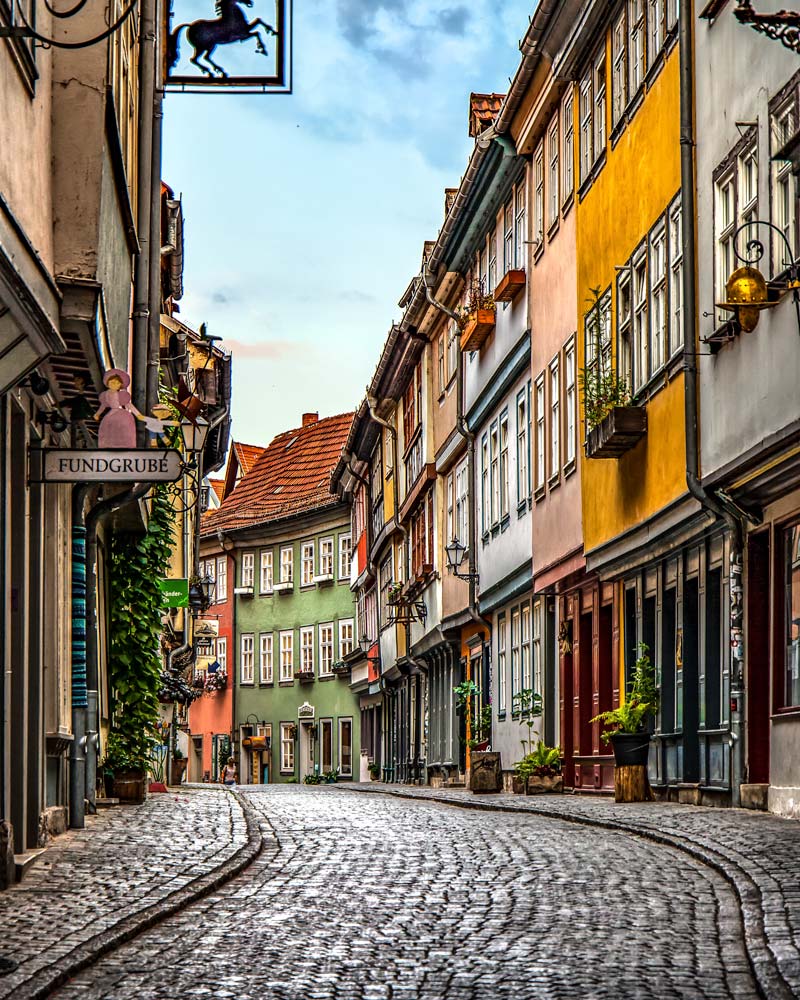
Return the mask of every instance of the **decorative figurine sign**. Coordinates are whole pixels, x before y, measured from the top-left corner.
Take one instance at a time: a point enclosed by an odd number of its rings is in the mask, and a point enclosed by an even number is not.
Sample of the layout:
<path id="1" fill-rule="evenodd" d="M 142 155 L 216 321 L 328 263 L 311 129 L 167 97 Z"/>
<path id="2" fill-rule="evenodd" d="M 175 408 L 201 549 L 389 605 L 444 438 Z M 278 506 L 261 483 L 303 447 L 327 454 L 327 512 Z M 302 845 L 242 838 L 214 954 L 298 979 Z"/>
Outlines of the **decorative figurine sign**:
<path id="1" fill-rule="evenodd" d="M 291 93 L 291 0 L 171 0 L 167 40 L 167 89 L 171 91 L 214 92 L 222 89 L 253 93 Z"/>

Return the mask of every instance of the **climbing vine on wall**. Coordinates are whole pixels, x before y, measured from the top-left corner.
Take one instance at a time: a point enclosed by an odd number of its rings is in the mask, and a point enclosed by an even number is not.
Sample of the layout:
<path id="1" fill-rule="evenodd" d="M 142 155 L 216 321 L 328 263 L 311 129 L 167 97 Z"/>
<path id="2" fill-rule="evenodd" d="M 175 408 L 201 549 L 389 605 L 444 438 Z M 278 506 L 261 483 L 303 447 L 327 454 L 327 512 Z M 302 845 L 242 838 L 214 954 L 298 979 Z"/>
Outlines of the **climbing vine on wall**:
<path id="1" fill-rule="evenodd" d="M 158 485 L 152 491 L 149 523 L 146 535 L 117 534 L 113 536 L 111 545 L 110 604 L 110 651 L 109 672 L 112 697 L 112 732 L 119 757 L 118 766 L 145 767 L 153 744 L 158 714 L 158 692 L 161 682 L 162 660 L 160 650 L 161 620 L 161 595 L 159 581 L 166 575 L 173 545 L 175 513 L 169 501 L 165 485 Z"/>

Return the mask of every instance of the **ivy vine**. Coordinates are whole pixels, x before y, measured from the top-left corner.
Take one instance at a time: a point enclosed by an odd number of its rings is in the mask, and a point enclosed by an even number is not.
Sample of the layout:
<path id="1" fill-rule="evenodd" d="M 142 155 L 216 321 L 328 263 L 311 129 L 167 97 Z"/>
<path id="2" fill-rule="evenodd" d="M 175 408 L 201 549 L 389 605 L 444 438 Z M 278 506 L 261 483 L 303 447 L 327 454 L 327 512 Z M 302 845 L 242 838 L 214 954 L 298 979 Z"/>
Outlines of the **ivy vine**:
<path id="1" fill-rule="evenodd" d="M 176 515 L 168 497 L 166 485 L 157 485 L 151 494 L 151 505 L 148 529 L 146 535 L 115 534 L 111 542 L 109 675 L 111 692 L 111 738 L 109 742 L 109 765 L 119 770 L 126 767 L 140 769 L 146 768 L 154 742 L 158 717 L 158 692 L 161 685 L 162 658 L 160 648 L 161 622 L 161 593 L 159 582 L 166 574 L 173 546 Z"/>

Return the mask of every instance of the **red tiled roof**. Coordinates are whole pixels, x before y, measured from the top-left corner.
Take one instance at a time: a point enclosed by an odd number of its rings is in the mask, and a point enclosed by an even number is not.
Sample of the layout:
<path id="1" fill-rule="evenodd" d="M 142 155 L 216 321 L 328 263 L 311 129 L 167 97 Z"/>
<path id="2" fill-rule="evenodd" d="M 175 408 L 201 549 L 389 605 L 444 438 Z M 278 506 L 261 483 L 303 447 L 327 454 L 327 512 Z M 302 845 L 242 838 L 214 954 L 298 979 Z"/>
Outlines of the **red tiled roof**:
<path id="1" fill-rule="evenodd" d="M 223 500 L 222 499 L 224 484 L 224 480 L 220 479 L 213 479 L 209 478 L 208 481 L 209 485 L 211 486 L 219 501 Z"/>
<path id="2" fill-rule="evenodd" d="M 492 124 L 498 114 L 505 94 L 481 94 L 472 92 L 470 96 L 469 123 L 469 137 L 476 137 L 483 131 Z"/>
<path id="3" fill-rule="evenodd" d="M 274 438 L 233 492 L 228 495 L 219 508 L 204 515 L 200 535 L 208 535 L 218 530 L 233 531 L 283 519 L 303 512 L 337 505 L 340 501 L 330 493 L 330 475 L 338 460 L 349 430 L 353 414 L 345 413 L 285 432 Z"/>
<path id="4" fill-rule="evenodd" d="M 264 446 L 252 445 L 234 441 L 234 447 L 242 476 L 248 475 L 257 460 L 265 450 Z"/>

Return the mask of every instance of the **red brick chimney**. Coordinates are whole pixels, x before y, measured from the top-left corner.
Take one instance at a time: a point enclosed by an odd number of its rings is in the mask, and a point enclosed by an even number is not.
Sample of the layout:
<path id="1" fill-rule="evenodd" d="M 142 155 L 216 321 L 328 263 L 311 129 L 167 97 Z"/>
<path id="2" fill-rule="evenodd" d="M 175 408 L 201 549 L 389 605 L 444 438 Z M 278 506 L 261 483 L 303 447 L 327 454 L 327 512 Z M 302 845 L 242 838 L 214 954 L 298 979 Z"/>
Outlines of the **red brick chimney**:
<path id="1" fill-rule="evenodd" d="M 319 412 L 307 412 L 302 415 L 302 427 L 306 427 L 313 424 L 318 422 L 319 418 Z"/>

